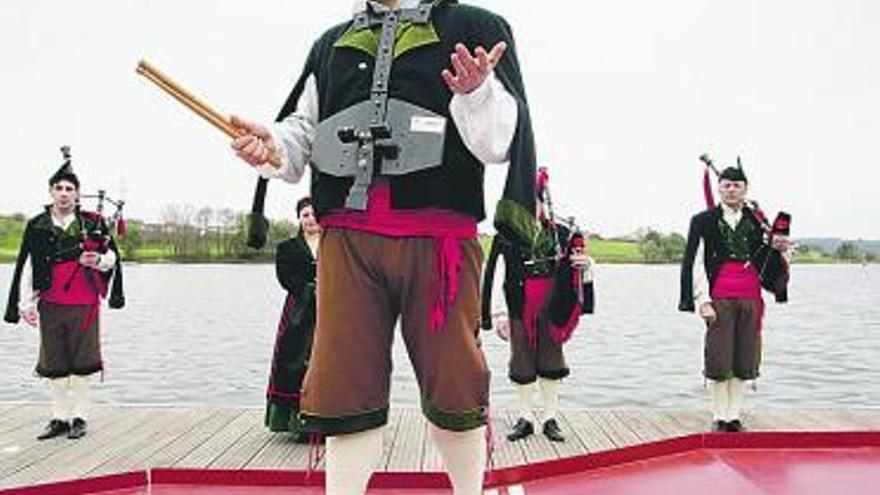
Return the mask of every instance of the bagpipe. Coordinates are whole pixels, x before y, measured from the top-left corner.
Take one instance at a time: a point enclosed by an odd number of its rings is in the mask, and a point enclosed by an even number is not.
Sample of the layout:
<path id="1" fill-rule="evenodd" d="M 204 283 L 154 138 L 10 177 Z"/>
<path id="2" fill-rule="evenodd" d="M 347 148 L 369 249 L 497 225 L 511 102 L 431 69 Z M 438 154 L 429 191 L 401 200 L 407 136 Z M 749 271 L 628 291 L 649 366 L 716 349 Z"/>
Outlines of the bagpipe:
<path id="1" fill-rule="evenodd" d="M 583 229 L 578 225 L 574 216 L 563 217 L 555 213 L 549 185 L 549 173 L 546 167 L 539 167 L 536 188 L 536 193 L 542 202 L 547 218 L 548 226 L 551 231 L 554 245 L 554 255 L 550 257 L 534 257 L 525 263 L 528 265 L 551 265 L 553 272 L 570 265 L 569 258 L 576 252 L 583 252 L 586 247 L 586 240 Z M 583 277 L 583 268 L 578 267 L 577 271 L 581 280 Z M 579 293 L 579 300 L 583 301 L 583 295 Z M 559 226 L 563 226 L 565 230 L 560 232 Z"/>
<path id="2" fill-rule="evenodd" d="M 553 241 L 553 254 L 549 256 L 533 256 L 526 264 L 526 271 L 529 272 L 529 265 L 549 267 L 553 277 L 552 284 L 546 297 L 546 312 L 549 322 L 550 337 L 561 344 L 568 340 L 577 324 L 583 308 L 588 307 L 592 311 L 593 301 L 592 290 L 586 295 L 584 285 L 584 267 L 571 265 L 570 257 L 576 253 L 583 253 L 586 247 L 586 240 L 583 229 L 577 224 L 574 216 L 562 217 L 555 212 L 549 185 L 549 174 L 546 167 L 539 167 L 535 193 L 543 204 Z M 526 283 L 526 306 L 530 295 L 529 282 L 527 278 Z M 525 309 L 524 320 L 532 312 Z"/>
<path id="3" fill-rule="evenodd" d="M 99 189 L 95 194 L 80 194 L 76 207 L 76 220 L 79 224 L 79 238 L 72 244 L 59 246 L 55 253 L 55 259 L 77 261 L 84 252 L 94 252 L 102 256 L 112 250 L 118 255 L 114 269 L 108 272 L 97 272 L 98 278 L 94 278 L 94 270 L 86 268 L 85 277 L 91 287 L 102 297 L 106 296 L 112 276 L 113 288 L 109 303 L 110 307 L 116 309 L 124 307 L 124 298 L 122 291 L 121 261 L 113 237 L 121 238 L 125 236 L 127 229 L 127 223 L 123 215 L 124 200 L 111 198 L 104 189 Z M 64 285 L 68 290 L 77 273 L 84 267 L 78 263 L 76 268 Z M 69 163 L 71 159 L 70 146 L 62 146 L 61 151 L 65 161 Z M 94 210 L 83 210 L 83 200 L 94 201 Z M 108 203 L 113 209 L 112 213 L 108 212 Z"/>
<path id="4" fill-rule="evenodd" d="M 772 224 L 757 202 L 753 200 L 746 200 L 746 204 L 760 227 L 763 235 L 762 242 L 758 249 L 752 253 L 750 263 L 756 268 L 762 288 L 774 294 L 776 302 L 782 303 L 787 302 L 788 298 L 787 288 L 790 277 L 789 263 L 782 253 L 773 247 L 773 237 L 778 236 L 790 236 L 791 215 L 784 211 L 778 212 Z M 719 178 L 721 173 L 707 154 L 702 154 L 699 158 L 706 166 L 703 181 L 703 191 L 707 209 L 712 210 L 716 207 L 709 179 L 709 171 L 713 172 Z M 737 166 L 742 169 L 741 159 L 737 156 Z"/>

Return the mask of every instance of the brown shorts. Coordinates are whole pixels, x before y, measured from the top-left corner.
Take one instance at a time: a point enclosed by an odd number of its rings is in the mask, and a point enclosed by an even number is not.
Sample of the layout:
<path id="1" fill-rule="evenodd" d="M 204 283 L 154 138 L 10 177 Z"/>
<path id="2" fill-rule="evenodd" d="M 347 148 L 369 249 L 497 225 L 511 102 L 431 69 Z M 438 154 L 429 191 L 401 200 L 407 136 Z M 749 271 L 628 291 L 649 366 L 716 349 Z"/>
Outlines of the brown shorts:
<path id="1" fill-rule="evenodd" d="M 718 318 L 708 327 L 705 338 L 704 373 L 708 379 L 722 381 L 735 377 L 746 380 L 758 378 L 761 355 L 761 336 L 758 330 L 758 301 L 744 299 L 719 299 L 712 302 Z"/>
<path id="2" fill-rule="evenodd" d="M 478 340 L 479 298 L 478 286 L 483 252 L 476 239 L 461 241 L 461 261 L 458 290 L 444 329 L 435 332 L 430 329 L 430 312 L 435 292 L 435 240 L 428 238 L 392 238 L 351 230 L 327 229 L 320 242 L 317 284 L 317 323 L 311 358 L 302 391 L 300 426 L 308 431 L 329 435 L 346 434 L 375 428 L 387 422 L 392 365 L 391 352 L 396 322 L 400 317 L 402 334 L 420 388 L 422 408 L 429 421 L 441 428 L 459 431 L 473 429 L 486 423 L 485 410 L 488 405 L 489 372 Z"/>
<path id="3" fill-rule="evenodd" d="M 547 330 L 547 320 L 539 317 L 537 329 L 537 347 L 533 348 L 529 342 L 522 320 L 516 319 L 511 320 L 509 375 L 510 380 L 515 383 L 523 385 L 535 382 L 537 377 L 552 379 L 562 379 L 569 375 L 570 371 L 565 362 L 562 346 L 551 338 Z"/>
<path id="4" fill-rule="evenodd" d="M 61 305 L 39 300 L 38 307 L 40 322 L 40 346 L 36 373 L 40 376 L 48 378 L 60 378 L 72 375 L 87 376 L 103 369 L 100 346 L 99 323 L 99 315 L 93 315 L 89 327 L 83 330 L 82 325 L 86 317 L 92 310 L 92 306 L 78 305 Z"/>

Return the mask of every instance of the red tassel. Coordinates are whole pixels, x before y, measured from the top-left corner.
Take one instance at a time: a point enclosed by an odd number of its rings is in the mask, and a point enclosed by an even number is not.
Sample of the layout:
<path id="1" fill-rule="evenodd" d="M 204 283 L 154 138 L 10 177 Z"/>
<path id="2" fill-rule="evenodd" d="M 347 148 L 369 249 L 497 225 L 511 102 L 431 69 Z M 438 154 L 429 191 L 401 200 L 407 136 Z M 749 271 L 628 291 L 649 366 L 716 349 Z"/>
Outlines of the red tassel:
<path id="1" fill-rule="evenodd" d="M 127 230 L 127 223 L 124 218 L 120 218 L 117 220 L 116 227 L 118 237 L 124 237 Z"/>
<path id="2" fill-rule="evenodd" d="M 707 166 L 704 172 L 703 183 L 703 189 L 704 197 L 706 204 L 706 208 L 710 211 L 715 209 L 715 202 L 710 179 L 710 172 Z"/>
<path id="3" fill-rule="evenodd" d="M 535 191 L 538 198 L 543 198 L 544 191 L 549 183 L 549 173 L 547 167 L 539 167 L 537 172 L 536 185 Z"/>

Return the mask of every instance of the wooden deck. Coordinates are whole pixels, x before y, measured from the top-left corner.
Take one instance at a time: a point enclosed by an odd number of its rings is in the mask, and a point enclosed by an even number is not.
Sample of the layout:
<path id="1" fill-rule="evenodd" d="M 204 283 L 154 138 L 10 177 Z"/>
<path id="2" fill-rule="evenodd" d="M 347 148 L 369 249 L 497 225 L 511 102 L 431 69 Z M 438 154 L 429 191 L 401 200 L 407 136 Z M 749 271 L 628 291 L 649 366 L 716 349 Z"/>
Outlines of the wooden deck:
<path id="1" fill-rule="evenodd" d="M 34 438 L 46 421 L 47 404 L 0 404 L 0 489 L 158 467 L 305 470 L 309 457 L 308 447 L 290 442 L 287 434 L 271 434 L 262 425 L 263 409 L 97 406 L 91 414 L 89 435 L 75 442 L 64 438 L 39 442 Z M 495 467 L 506 467 L 597 452 L 706 431 L 710 415 L 704 411 L 662 410 L 580 410 L 563 412 L 559 420 L 568 437 L 566 443 L 554 444 L 537 435 L 516 443 L 506 442 L 504 435 L 516 419 L 513 412 L 495 410 L 492 424 L 495 448 L 493 458 Z M 393 410 L 385 434 L 385 449 L 378 470 L 393 471 L 436 471 L 441 469 L 440 458 L 429 437 L 426 424 L 419 411 L 410 409 Z M 748 412 L 744 423 L 753 430 L 815 431 L 880 430 L 880 409 L 775 410 Z"/>

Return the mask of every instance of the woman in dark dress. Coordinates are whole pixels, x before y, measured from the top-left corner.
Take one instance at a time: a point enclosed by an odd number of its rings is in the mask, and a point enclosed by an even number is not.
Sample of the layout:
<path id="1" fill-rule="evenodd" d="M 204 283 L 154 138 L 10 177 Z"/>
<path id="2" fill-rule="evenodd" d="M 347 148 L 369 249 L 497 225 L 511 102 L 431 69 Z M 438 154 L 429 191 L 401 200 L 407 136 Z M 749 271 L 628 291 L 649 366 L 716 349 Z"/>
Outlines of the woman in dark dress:
<path id="1" fill-rule="evenodd" d="M 299 411 L 300 391 L 310 355 L 315 322 L 316 308 L 315 304 L 316 256 L 321 230 L 315 218 L 310 198 L 304 197 L 297 204 L 297 214 L 300 227 L 293 237 L 280 243 L 276 253 L 276 274 L 279 282 L 287 294 L 278 328 L 267 394 L 267 406 L 264 423 L 272 431 L 291 431 L 299 441 L 305 441 L 306 437 L 298 428 L 297 415 Z"/>

